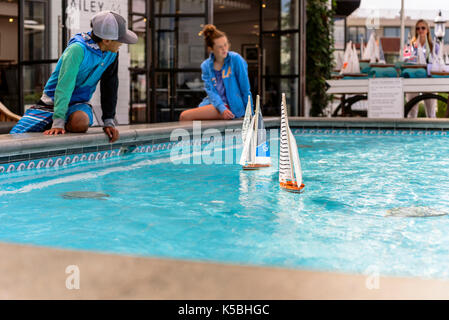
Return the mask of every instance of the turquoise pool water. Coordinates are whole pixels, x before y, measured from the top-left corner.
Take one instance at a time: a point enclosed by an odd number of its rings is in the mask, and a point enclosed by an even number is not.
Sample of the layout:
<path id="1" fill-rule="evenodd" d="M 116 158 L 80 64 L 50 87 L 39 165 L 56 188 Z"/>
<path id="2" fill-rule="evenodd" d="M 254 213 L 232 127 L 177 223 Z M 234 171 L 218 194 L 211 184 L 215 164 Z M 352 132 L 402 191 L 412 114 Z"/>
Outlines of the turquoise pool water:
<path id="1" fill-rule="evenodd" d="M 362 273 L 374 269 L 385 275 L 449 278 L 449 216 L 422 218 L 385 217 L 387 210 L 399 207 L 425 206 L 442 211 L 449 210 L 449 137 L 374 135 L 338 135 L 307 134 L 296 136 L 300 154 L 306 188 L 302 195 L 279 190 L 277 168 L 277 153 L 273 152 L 273 167 L 255 172 L 243 172 L 238 164 L 204 165 L 187 164 L 175 165 L 169 160 L 170 151 L 148 154 L 130 155 L 93 164 L 79 164 L 57 169 L 43 169 L 0 175 L 0 241 L 135 255 L 165 257 L 220 262 Z M 90 199 L 64 199 L 61 194 L 73 191 L 95 191 L 111 195 L 106 200 Z"/>

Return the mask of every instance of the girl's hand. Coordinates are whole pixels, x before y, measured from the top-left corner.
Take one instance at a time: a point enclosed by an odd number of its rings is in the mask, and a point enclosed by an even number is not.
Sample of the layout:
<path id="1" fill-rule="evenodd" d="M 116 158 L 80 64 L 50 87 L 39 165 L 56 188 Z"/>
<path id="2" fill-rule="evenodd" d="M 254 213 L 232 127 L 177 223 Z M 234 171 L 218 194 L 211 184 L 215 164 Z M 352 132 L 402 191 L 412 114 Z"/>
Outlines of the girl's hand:
<path id="1" fill-rule="evenodd" d="M 222 115 L 225 120 L 234 119 L 235 117 L 235 116 L 230 110 L 226 109 L 222 114 Z"/>

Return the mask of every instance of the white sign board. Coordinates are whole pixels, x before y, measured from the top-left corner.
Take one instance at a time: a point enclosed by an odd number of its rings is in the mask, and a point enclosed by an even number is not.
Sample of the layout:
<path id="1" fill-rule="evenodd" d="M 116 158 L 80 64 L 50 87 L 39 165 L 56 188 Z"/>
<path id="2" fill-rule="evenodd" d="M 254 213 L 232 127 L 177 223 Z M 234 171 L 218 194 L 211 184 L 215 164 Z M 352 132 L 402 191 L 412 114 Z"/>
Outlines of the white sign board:
<path id="1" fill-rule="evenodd" d="M 404 118 L 404 100 L 403 83 L 402 78 L 378 78 L 376 79 L 369 79 L 368 94 L 368 118 Z"/>

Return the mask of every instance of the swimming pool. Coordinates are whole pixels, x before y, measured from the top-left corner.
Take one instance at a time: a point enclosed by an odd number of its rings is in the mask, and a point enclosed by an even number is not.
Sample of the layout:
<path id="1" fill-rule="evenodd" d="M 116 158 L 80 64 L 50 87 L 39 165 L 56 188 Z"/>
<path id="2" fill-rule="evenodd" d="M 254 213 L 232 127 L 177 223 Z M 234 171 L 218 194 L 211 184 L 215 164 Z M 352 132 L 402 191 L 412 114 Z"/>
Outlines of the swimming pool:
<path id="1" fill-rule="evenodd" d="M 273 167 L 258 171 L 245 173 L 238 164 L 173 164 L 170 159 L 171 150 L 142 154 L 133 154 L 94 163 L 75 164 L 64 167 L 0 174 L 0 241 L 143 256 L 151 256 L 231 263 L 362 273 L 374 269 L 385 275 L 449 278 L 449 216 L 422 218 L 385 217 L 387 210 L 399 207 L 423 206 L 445 211 L 449 200 L 449 139 L 439 131 L 405 131 L 383 132 L 336 130 L 294 130 L 301 158 L 305 187 L 304 194 L 292 194 L 279 189 L 277 167 L 277 152 L 273 152 Z M 67 199 L 61 196 L 70 191 L 93 191 L 108 194 L 107 199 Z"/>

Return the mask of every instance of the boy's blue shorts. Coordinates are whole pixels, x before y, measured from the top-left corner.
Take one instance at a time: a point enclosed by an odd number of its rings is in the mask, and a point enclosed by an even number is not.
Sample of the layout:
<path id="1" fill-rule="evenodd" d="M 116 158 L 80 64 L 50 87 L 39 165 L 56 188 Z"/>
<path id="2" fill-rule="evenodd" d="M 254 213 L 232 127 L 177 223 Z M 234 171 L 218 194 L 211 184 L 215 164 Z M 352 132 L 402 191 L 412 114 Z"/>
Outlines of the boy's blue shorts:
<path id="1" fill-rule="evenodd" d="M 51 128 L 53 113 L 48 107 L 43 106 L 39 105 L 36 105 L 31 107 L 26 111 L 24 115 L 15 126 L 11 129 L 10 134 L 22 133 L 31 132 L 42 132 L 46 130 Z M 93 116 L 92 107 L 88 104 L 84 103 L 80 103 L 69 106 L 66 116 L 66 121 L 68 121 L 70 115 L 76 111 L 83 111 L 88 115 L 89 119 L 89 126 L 92 126 L 93 122 Z"/>

